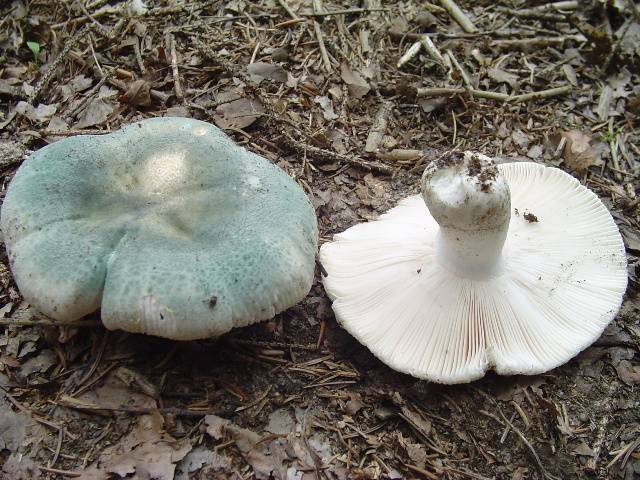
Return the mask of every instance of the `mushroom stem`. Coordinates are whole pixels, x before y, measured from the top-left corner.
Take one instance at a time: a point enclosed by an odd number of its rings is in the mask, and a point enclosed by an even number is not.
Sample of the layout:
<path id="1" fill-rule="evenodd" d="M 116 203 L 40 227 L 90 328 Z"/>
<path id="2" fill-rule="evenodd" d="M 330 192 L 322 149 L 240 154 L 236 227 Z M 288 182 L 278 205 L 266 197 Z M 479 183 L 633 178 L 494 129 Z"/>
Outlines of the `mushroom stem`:
<path id="1" fill-rule="evenodd" d="M 501 254 L 508 229 L 510 218 L 510 191 L 506 182 L 491 159 L 481 154 L 465 152 L 461 159 L 451 156 L 429 165 L 422 176 L 422 195 L 431 214 L 439 225 L 440 229 L 435 241 L 436 256 L 440 264 L 460 276 L 475 279 L 486 279 L 498 273 L 502 269 Z"/>

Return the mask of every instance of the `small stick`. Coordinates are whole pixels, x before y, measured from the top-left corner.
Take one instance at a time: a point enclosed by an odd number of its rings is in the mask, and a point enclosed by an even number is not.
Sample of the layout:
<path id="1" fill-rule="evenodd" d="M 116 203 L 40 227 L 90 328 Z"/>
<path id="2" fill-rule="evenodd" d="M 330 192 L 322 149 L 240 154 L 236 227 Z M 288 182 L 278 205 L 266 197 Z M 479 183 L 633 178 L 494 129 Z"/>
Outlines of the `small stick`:
<path id="1" fill-rule="evenodd" d="M 56 69 L 63 61 L 67 55 L 75 46 L 84 35 L 89 31 L 90 25 L 86 25 L 79 29 L 66 43 L 64 47 L 57 57 L 53 60 L 40 80 L 36 85 L 32 93 L 28 99 L 29 103 L 33 104 L 35 101 L 54 75 Z"/>
<path id="2" fill-rule="evenodd" d="M 446 63 L 442 55 L 431 39 L 431 38 L 425 35 L 420 41 L 421 46 L 425 49 L 434 60 L 438 61 L 441 65 L 445 65 Z"/>
<path id="3" fill-rule="evenodd" d="M 535 449 L 527 439 L 525 435 L 510 422 L 504 415 L 495 401 L 494 402 L 498 410 L 498 412 L 504 421 L 520 438 L 524 444 L 528 447 L 534 458 L 544 478 L 551 480 L 558 480 L 554 476 L 548 473 L 544 467 Z"/>
<path id="4" fill-rule="evenodd" d="M 325 69 L 328 73 L 332 71 L 332 65 L 327 52 L 320 24 L 315 18 L 313 22 L 315 33 L 321 53 L 321 55 Z M 320 13 L 323 9 L 321 0 L 313 0 L 313 5 L 314 13 Z"/>
<path id="5" fill-rule="evenodd" d="M 509 101 L 512 103 L 518 103 L 532 100 L 536 100 L 545 98 L 549 98 L 566 94 L 572 91 L 573 87 L 569 85 L 564 86 L 536 92 L 532 92 L 524 94 L 513 96 Z"/>
<path id="6" fill-rule="evenodd" d="M 387 102 L 383 102 L 378 111 L 375 117 L 370 131 L 366 140 L 365 151 L 369 153 L 374 152 L 377 150 L 386 132 L 388 124 L 388 117 L 391 110 L 391 105 Z"/>
<path id="7" fill-rule="evenodd" d="M 461 65 L 451 50 L 447 50 L 447 54 L 453 64 L 459 72 L 467 88 L 472 89 L 474 88 L 474 86 L 469 75 L 466 71 Z"/>
<path id="8" fill-rule="evenodd" d="M 462 28 L 465 32 L 469 33 L 473 33 L 478 30 L 468 17 L 459 7 L 453 0 L 440 0 L 441 5 L 446 9 L 449 14 Z"/>
<path id="9" fill-rule="evenodd" d="M 81 320 L 69 322 L 59 322 L 52 320 L 46 320 L 42 319 L 38 320 L 22 320 L 0 319 L 0 325 L 5 326 L 42 326 L 65 327 L 95 327 L 103 324 L 99 321 L 85 320 Z M 86 134 L 87 132 L 81 131 L 74 131 L 74 134 L 79 133 Z M 100 134 L 110 133 L 108 131 L 101 131 Z M 52 132 L 53 135 L 57 135 L 57 132 Z M 88 132 L 90 133 L 96 133 L 92 132 Z"/>
<path id="10" fill-rule="evenodd" d="M 260 403 L 263 399 L 267 397 L 267 396 L 271 390 L 273 385 L 269 385 L 265 392 L 252 402 L 246 405 L 239 407 L 237 407 L 234 411 L 237 413 L 248 409 Z"/>
<path id="11" fill-rule="evenodd" d="M 304 14 L 305 17 L 319 17 L 337 15 L 344 15 L 360 13 L 379 12 L 381 11 L 386 12 L 390 10 L 387 8 L 377 7 L 379 8 L 354 8 L 339 10 L 320 12 L 321 13 L 316 12 Z"/>
<path id="12" fill-rule="evenodd" d="M 423 157 L 423 151 L 419 150 L 403 149 L 394 149 L 388 152 L 381 152 L 377 154 L 378 158 L 383 160 L 402 161 L 413 161 L 418 160 Z"/>
<path id="13" fill-rule="evenodd" d="M 38 466 L 38 469 L 47 472 L 52 473 L 66 477 L 75 478 L 81 477 L 83 472 L 64 470 L 53 468 L 42 466 Z"/>
<path id="14" fill-rule="evenodd" d="M 491 99 L 506 102 L 510 100 L 511 96 L 507 94 L 489 91 L 485 91 L 473 89 L 457 88 L 418 88 L 416 92 L 417 98 L 427 98 L 452 95 L 457 94 L 470 94 L 477 97 Z"/>
<path id="15" fill-rule="evenodd" d="M 353 156 L 340 154 L 302 143 L 285 134 L 285 142 L 290 148 L 301 153 L 306 153 L 311 157 L 317 158 L 322 161 L 335 161 L 363 168 L 370 171 L 377 171 L 381 173 L 389 174 L 393 173 L 393 168 L 378 162 L 369 162 Z"/>
<path id="16" fill-rule="evenodd" d="M 277 0 L 280 5 L 290 17 L 294 20 L 301 20 L 298 16 L 291 8 L 288 4 L 286 0 Z"/>
<path id="17" fill-rule="evenodd" d="M 223 417 L 231 415 L 232 411 L 200 411 L 185 409 L 174 407 L 156 408 L 134 407 L 114 407 L 86 404 L 76 404 L 62 400 L 58 400 L 55 404 L 68 408 L 87 411 L 98 412 L 102 411 L 107 412 L 117 412 L 139 414 L 149 414 L 157 412 L 163 415 L 169 415 L 198 418 L 209 415 L 214 415 Z"/>
<path id="18" fill-rule="evenodd" d="M 585 42 L 587 38 L 582 35 L 564 35 L 566 36 L 548 37 L 537 37 L 518 39 L 500 39 L 491 41 L 490 45 L 502 49 L 522 49 L 526 48 L 531 49 L 553 46 L 561 46 L 568 41 Z"/>
<path id="19" fill-rule="evenodd" d="M 422 45 L 420 41 L 419 41 L 412 44 L 397 62 L 397 68 L 400 68 L 410 61 L 421 51 Z"/>
<path id="20" fill-rule="evenodd" d="M 404 464 L 404 466 L 408 469 L 412 471 L 420 474 L 431 480 L 437 480 L 441 478 L 441 477 L 434 474 L 424 469 L 414 465 L 408 464 Z"/>
<path id="21" fill-rule="evenodd" d="M 185 102 L 184 101 L 184 93 L 181 85 L 178 68 L 177 61 L 177 56 L 175 39 L 173 35 L 167 34 L 167 43 L 170 47 L 171 61 L 172 74 L 174 82 L 174 89 L 177 100 L 181 103 Z"/>

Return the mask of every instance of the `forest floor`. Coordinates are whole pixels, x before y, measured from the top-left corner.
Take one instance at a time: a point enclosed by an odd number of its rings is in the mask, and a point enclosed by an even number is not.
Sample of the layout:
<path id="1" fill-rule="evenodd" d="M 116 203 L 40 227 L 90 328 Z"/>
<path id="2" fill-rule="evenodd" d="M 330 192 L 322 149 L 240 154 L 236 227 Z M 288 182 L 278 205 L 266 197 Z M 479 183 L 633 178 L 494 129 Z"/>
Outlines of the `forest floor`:
<path id="1" fill-rule="evenodd" d="M 569 171 L 597 194 L 611 211 L 623 235 L 629 260 L 629 285 L 621 312 L 594 345 L 564 366 L 537 377 L 501 377 L 492 373 L 469 385 L 445 386 L 417 380 L 389 369 L 337 325 L 318 273 L 308 298 L 268 322 L 236 330 L 215 341 L 179 342 L 103 329 L 98 313 L 76 326 L 57 326 L 23 301 L 11 275 L 3 245 L 0 256 L 0 464 L 0 479 L 72 478 L 201 479 L 337 479 L 352 478 L 541 479 L 640 478 L 640 304 L 638 300 L 640 191 L 640 10 L 626 0 L 561 2 L 562 6 L 521 0 L 459 1 L 462 14 L 456 21 L 443 2 L 362 0 L 197 0 L 191 1 L 19 0 L 0 2 L 0 168 L 3 195 L 20 162 L 34 150 L 71 135 L 109 132 L 133 121 L 156 116 L 188 116 L 217 124 L 239 143 L 279 165 L 304 187 L 318 213 L 322 243 L 351 225 L 372 219 L 417 189 L 424 165 L 454 149 L 473 149 L 502 160 L 539 162 Z"/>

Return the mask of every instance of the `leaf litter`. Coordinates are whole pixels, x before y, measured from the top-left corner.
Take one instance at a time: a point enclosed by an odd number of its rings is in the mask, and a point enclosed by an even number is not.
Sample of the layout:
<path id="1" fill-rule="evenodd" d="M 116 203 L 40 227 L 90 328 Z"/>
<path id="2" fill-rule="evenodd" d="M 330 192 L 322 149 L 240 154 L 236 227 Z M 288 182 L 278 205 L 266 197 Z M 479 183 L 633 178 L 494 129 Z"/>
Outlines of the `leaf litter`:
<path id="1" fill-rule="evenodd" d="M 437 3 L 393 2 L 300 1 L 222 2 L 199 0 L 192 2 L 67 2 L 63 9 L 44 2 L 13 2 L 0 10 L 0 167 L 5 187 L 26 154 L 60 138 L 79 133 L 101 133 L 142 118 L 166 115 L 188 116 L 216 123 L 239 143 L 277 163 L 305 187 L 319 216 L 321 240 L 387 210 L 415 190 L 426 163 L 451 148 L 476 149 L 502 159 L 535 161 L 573 172 L 605 201 L 625 236 L 630 268 L 630 288 L 621 313 L 595 344 L 574 361 L 538 378 L 506 378 L 491 375 L 469 386 L 450 387 L 426 384 L 389 370 L 336 325 L 318 276 L 308 299 L 269 322 L 233 332 L 219 341 L 176 343 L 114 332 L 107 337 L 96 315 L 74 329 L 53 327 L 19 297 L 2 251 L 0 274 L 3 333 L 0 337 L 0 385 L 12 396 L 4 398 L 2 470 L 7 478 L 328 478 L 543 478 L 531 450 L 538 453 L 546 472 L 564 478 L 633 478 L 640 469 L 637 401 L 639 325 L 638 293 L 638 107 L 638 23 L 627 2 L 586 2 L 578 9 L 550 11 L 549 4 L 456 2 L 477 33 L 469 33 Z M 417 43 L 415 54 L 398 69 L 397 63 Z M 39 42 L 37 61 L 25 42 Z M 519 95 L 543 95 L 538 99 L 514 101 Z"/>

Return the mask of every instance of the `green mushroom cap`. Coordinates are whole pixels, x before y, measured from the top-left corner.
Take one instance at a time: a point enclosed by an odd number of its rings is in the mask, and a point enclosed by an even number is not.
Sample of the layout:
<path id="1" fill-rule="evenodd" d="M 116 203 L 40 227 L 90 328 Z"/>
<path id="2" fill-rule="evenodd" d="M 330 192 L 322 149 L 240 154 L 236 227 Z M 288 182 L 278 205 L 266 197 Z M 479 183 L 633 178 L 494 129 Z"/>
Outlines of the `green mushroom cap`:
<path id="1" fill-rule="evenodd" d="M 41 312 L 60 321 L 73 321 L 100 308 L 105 327 L 149 334 L 180 340 L 216 337 L 234 328 L 267 319 L 298 302 L 308 293 L 313 279 L 318 232 L 314 210 L 302 189 L 286 174 L 267 160 L 240 147 L 216 127 L 198 120 L 166 117 L 140 121 L 108 135 L 72 137 L 46 146 L 27 159 L 17 172 L 8 189 L 1 214 L 1 224 L 13 274 L 23 297 Z"/>

